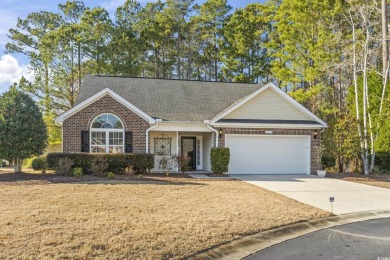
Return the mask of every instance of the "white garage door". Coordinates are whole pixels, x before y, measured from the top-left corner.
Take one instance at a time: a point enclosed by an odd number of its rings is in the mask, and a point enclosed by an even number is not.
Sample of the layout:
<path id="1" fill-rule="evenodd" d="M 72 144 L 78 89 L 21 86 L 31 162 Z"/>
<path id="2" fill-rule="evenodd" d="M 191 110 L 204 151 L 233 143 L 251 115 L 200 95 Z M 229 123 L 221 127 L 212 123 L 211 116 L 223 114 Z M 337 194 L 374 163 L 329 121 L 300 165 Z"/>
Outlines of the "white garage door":
<path id="1" fill-rule="evenodd" d="M 230 153 L 229 174 L 310 174 L 310 136 L 278 136 L 244 135 L 226 135 L 225 145 L 230 148 Z"/>

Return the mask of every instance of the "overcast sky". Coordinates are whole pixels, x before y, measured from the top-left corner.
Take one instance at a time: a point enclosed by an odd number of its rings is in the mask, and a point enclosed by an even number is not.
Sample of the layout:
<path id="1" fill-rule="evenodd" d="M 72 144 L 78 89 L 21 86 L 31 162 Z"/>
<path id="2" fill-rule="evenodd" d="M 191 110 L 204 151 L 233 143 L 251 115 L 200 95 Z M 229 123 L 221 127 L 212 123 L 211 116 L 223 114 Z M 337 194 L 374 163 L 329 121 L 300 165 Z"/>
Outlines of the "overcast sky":
<path id="1" fill-rule="evenodd" d="M 29 62 L 27 58 L 22 55 L 14 54 L 10 55 L 5 53 L 5 45 L 9 40 L 7 36 L 8 30 L 15 27 L 18 17 L 25 18 L 29 13 L 43 11 L 58 11 L 57 7 L 59 3 L 65 3 L 66 0 L 61 1 L 53 0 L 0 0 L 0 82 L 0 93 L 6 91 L 13 82 L 18 82 L 22 75 L 29 79 L 33 78 L 32 74 L 30 74 L 27 66 Z M 83 0 L 85 6 L 90 7 L 102 6 L 112 14 L 115 12 L 116 8 L 125 2 L 125 0 Z M 234 8 L 244 7 L 249 3 L 264 2 L 264 0 L 259 1 L 249 0 L 228 0 L 228 3 Z M 141 3 L 151 2 L 154 0 L 137 0 Z M 196 2 L 200 4 L 206 1 L 204 0 L 196 0 Z"/>

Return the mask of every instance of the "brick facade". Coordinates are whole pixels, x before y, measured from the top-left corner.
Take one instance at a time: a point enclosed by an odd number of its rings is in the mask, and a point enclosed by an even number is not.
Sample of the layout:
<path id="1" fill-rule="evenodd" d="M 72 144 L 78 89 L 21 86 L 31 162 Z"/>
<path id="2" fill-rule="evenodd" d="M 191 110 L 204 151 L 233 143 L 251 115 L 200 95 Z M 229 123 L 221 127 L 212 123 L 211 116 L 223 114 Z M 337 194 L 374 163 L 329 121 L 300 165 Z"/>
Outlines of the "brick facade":
<path id="1" fill-rule="evenodd" d="M 119 117 L 122 121 L 124 123 L 125 131 L 131 131 L 133 134 L 133 153 L 144 153 L 146 148 L 146 130 L 150 127 L 148 122 L 117 101 L 109 95 L 106 95 L 70 117 L 63 121 L 63 152 L 81 152 L 81 131 L 89 131 L 89 129 L 93 119 L 99 115 L 105 113 L 110 113 Z"/>
<path id="2" fill-rule="evenodd" d="M 144 153 L 146 148 L 146 130 L 150 127 L 149 123 L 107 94 L 87 107 L 66 119 L 63 123 L 63 152 L 81 152 L 81 131 L 89 131 L 92 120 L 99 115 L 105 113 L 110 113 L 119 117 L 122 121 L 124 123 L 125 131 L 131 131 L 133 134 L 133 153 Z M 220 148 L 225 146 L 225 134 L 240 134 L 267 135 L 265 131 L 273 131 L 272 135 L 311 135 L 311 174 L 316 174 L 316 170 L 321 169 L 321 162 L 320 158 L 321 154 L 320 146 L 321 138 L 318 130 L 317 129 L 318 134 L 316 138 L 314 138 L 315 129 L 284 129 L 238 128 L 222 128 L 223 132 L 222 137 L 218 139 Z"/>
<path id="3" fill-rule="evenodd" d="M 242 128 L 222 128 L 223 133 L 221 138 L 218 139 L 218 143 L 219 147 L 225 147 L 225 134 L 241 134 L 252 135 L 250 134 L 257 135 L 270 135 L 265 133 L 268 131 L 272 131 L 272 135 L 311 135 L 311 174 L 316 174 L 316 170 L 322 169 L 321 162 L 321 150 L 320 146 L 321 140 L 320 132 L 321 131 L 317 130 L 317 135 L 315 139 L 314 136 L 316 130 L 312 129 L 276 129 Z"/>

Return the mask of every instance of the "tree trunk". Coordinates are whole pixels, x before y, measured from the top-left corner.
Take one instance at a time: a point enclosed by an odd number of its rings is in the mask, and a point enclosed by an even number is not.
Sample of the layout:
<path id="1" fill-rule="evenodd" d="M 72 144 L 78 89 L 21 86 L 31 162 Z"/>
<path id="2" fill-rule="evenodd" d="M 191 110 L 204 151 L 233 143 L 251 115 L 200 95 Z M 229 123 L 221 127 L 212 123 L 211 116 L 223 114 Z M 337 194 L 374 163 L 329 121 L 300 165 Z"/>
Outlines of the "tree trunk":
<path id="1" fill-rule="evenodd" d="M 388 64 L 388 44 L 387 40 L 388 28 L 387 7 L 387 0 L 381 0 L 382 18 L 382 65 L 382 69 L 384 84 L 387 77 L 388 76 L 386 76 L 388 72 L 387 68 Z"/>
<path id="2" fill-rule="evenodd" d="M 359 138 L 360 142 L 360 146 L 361 156 L 363 163 L 364 167 L 366 164 L 366 162 L 364 154 L 364 144 L 363 139 L 364 139 L 361 128 L 360 121 L 360 113 L 359 104 L 358 93 L 357 72 L 357 60 L 356 41 L 355 26 L 351 13 L 350 14 L 350 18 L 352 33 L 353 41 L 352 45 L 353 49 L 353 79 L 355 95 L 355 105 L 357 124 Z"/>
<path id="3" fill-rule="evenodd" d="M 367 177 L 369 174 L 369 162 L 368 157 L 369 159 L 368 148 L 368 131 L 367 120 L 368 122 L 367 115 L 367 92 L 368 88 L 367 86 L 368 82 L 367 75 L 367 66 L 368 60 L 367 62 L 368 51 L 369 37 L 368 39 L 369 34 L 367 30 L 365 43 L 364 49 L 363 78 L 363 92 L 362 96 L 363 100 L 363 140 L 364 144 L 363 153 L 364 173 Z"/>
<path id="4" fill-rule="evenodd" d="M 21 172 L 22 160 L 20 157 L 15 157 L 14 160 L 14 173 L 18 173 Z"/>
<path id="5" fill-rule="evenodd" d="M 82 73 L 81 68 L 81 45 L 82 44 L 78 43 L 78 90 L 80 90 L 81 86 Z"/>

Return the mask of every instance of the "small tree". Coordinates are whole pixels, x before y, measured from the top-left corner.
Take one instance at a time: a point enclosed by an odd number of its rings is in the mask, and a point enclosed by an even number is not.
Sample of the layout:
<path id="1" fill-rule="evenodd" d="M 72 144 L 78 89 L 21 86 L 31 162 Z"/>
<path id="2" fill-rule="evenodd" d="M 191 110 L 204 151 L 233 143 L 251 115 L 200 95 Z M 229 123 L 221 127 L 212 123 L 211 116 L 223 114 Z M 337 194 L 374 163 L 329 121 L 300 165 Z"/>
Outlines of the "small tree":
<path id="1" fill-rule="evenodd" d="M 0 96 L 0 157 L 15 161 L 14 162 L 14 172 L 20 172 L 21 168 L 22 160 L 29 157 L 41 155 L 47 145 L 47 129 L 43 119 L 42 114 L 33 99 L 28 95 L 17 90 L 15 86 L 12 86 L 9 91 Z"/>

